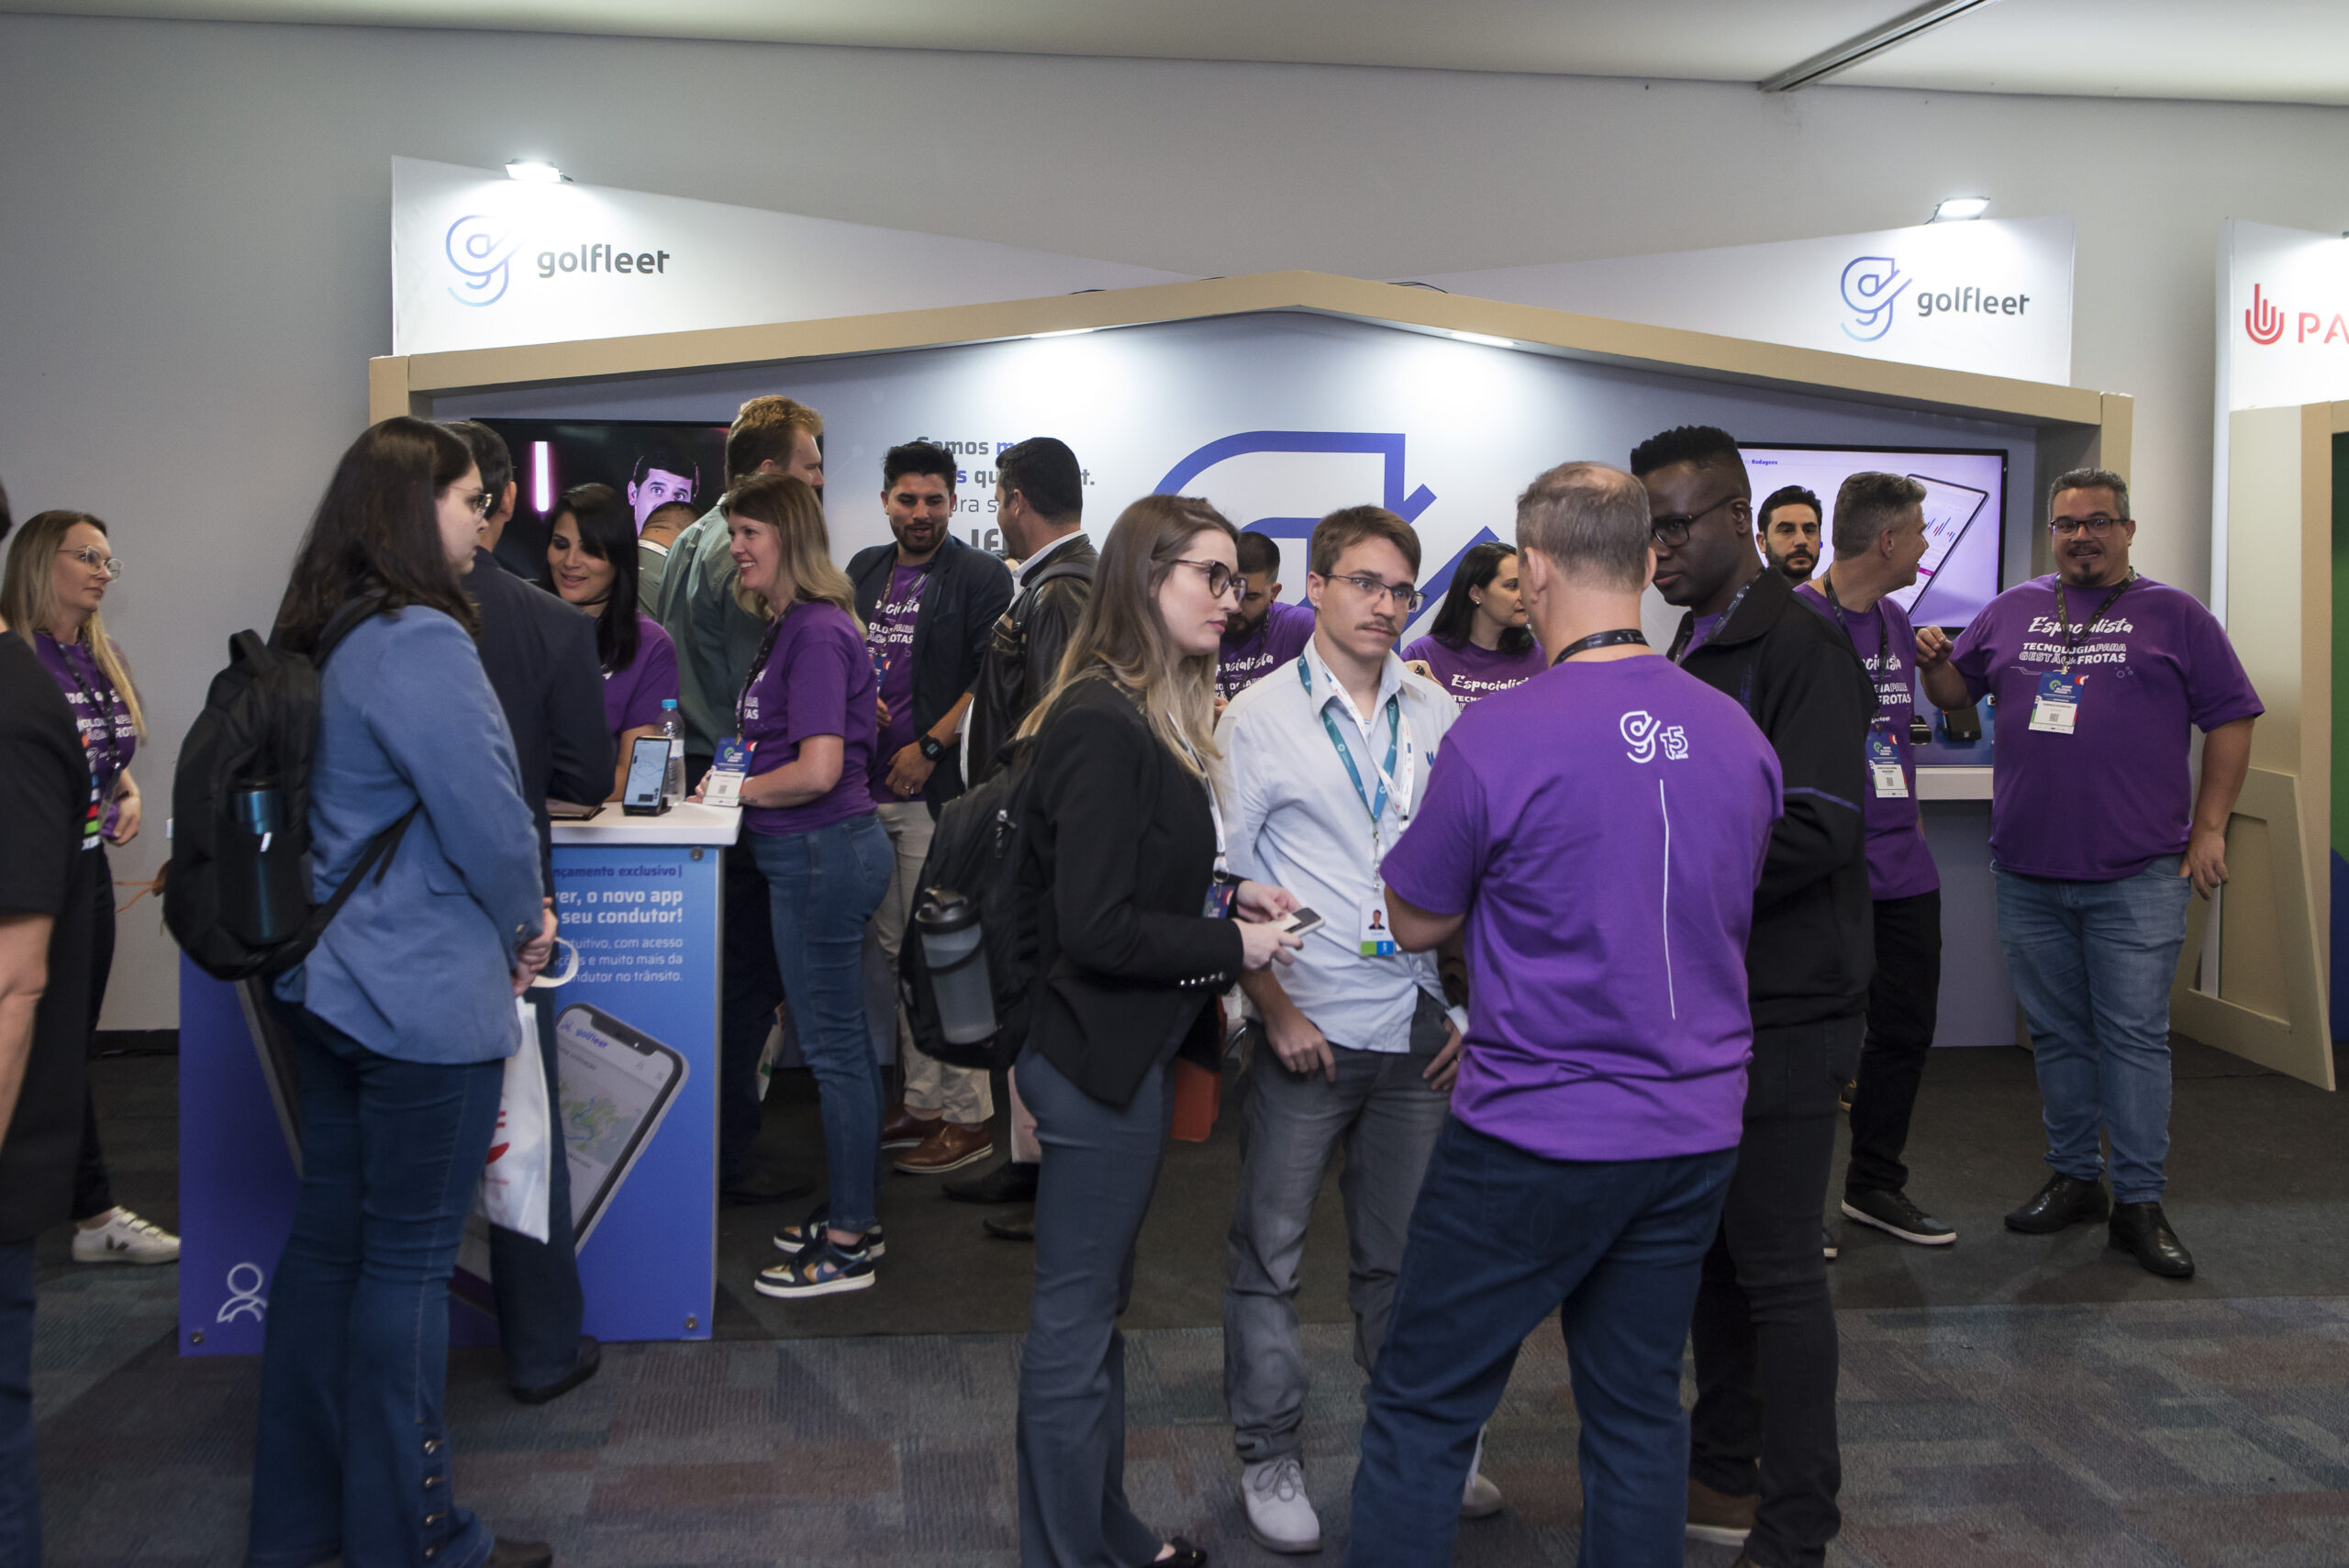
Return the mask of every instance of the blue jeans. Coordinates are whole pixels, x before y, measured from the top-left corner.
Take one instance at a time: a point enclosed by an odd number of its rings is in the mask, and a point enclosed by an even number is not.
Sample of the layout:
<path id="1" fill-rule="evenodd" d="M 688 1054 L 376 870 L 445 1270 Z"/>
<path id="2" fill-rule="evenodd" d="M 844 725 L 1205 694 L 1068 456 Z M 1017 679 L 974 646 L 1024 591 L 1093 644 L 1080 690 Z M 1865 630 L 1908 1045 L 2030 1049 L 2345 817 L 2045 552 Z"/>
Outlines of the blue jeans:
<path id="1" fill-rule="evenodd" d="M 1581 1428 L 1578 1456 L 1584 1496 L 1580 1560 L 1586 1568 L 1678 1568 L 1684 1558 L 1689 1423 L 1679 1400 L 1682 1353 L 1706 1252 L 1718 1229 L 1737 1150 L 1613 1163 L 1546 1161 L 1451 1120 L 1441 1135 L 1411 1219 L 1387 1338 L 1373 1374 L 1354 1488 L 1348 1564 L 1360 1567 L 1449 1562 L 1476 1438 L 1497 1406 L 1522 1340 L 1553 1311 L 1560 1311 Z"/>
<path id="2" fill-rule="evenodd" d="M 42 1560 L 39 1481 L 34 1451 L 34 1421 L 31 1409 L 30 1364 L 35 1317 L 34 1242 L 0 1243 L 0 1564 L 39 1564 Z"/>
<path id="3" fill-rule="evenodd" d="M 2168 998 L 2184 940 L 2192 880 L 2179 875 L 2180 856 L 2162 856 L 2135 875 L 2109 882 L 2059 881 L 1996 871 L 1998 921 L 2012 982 L 2032 1036 L 2051 1166 L 2063 1174 L 2092 1182 L 2103 1173 L 2099 1129 L 2109 1135 L 2113 1196 L 2121 1203 L 2156 1202 L 2163 1196 L 2172 1087 Z"/>
<path id="4" fill-rule="evenodd" d="M 503 1227 L 490 1227 L 489 1242 L 498 1329 L 509 1386 L 525 1390 L 547 1388 L 570 1375 L 578 1366 L 584 1299 L 577 1270 L 567 1157 L 549 1162 L 549 1240 L 541 1242 Z M 550 1104 L 561 1106 L 554 1021 L 562 1005 L 561 988 L 542 988 L 529 992 Z"/>
<path id="5" fill-rule="evenodd" d="M 476 1568 L 491 1551 L 492 1535 L 469 1511 L 454 1507 L 442 1406 L 446 1376 L 449 1280 L 498 1112 L 504 1063 L 425 1064 L 382 1057 L 295 1006 L 273 1001 L 298 1051 L 303 1181 L 292 1230 L 269 1286 L 253 1484 L 250 1568 L 306 1568 L 339 1553 L 349 1568 Z"/>
<path id="6" fill-rule="evenodd" d="M 829 1180 L 827 1217 L 831 1227 L 845 1230 L 869 1230 L 876 1221 L 882 1105 L 881 1071 L 867 1035 L 861 965 L 864 928 L 887 891 L 893 866 L 893 851 L 876 816 L 869 814 L 801 834 L 750 834 L 750 850 L 769 885 L 775 954 L 803 1054 L 818 1083 Z"/>

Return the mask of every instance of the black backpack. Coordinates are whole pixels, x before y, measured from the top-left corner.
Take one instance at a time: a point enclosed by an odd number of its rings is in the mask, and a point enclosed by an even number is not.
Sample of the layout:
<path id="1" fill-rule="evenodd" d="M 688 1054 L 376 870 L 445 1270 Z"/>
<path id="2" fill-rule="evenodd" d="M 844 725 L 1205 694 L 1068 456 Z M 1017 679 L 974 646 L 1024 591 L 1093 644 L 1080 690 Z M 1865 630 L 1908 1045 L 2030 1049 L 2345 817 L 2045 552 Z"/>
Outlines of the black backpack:
<path id="1" fill-rule="evenodd" d="M 952 889 L 976 904 L 998 1029 L 989 1040 L 962 1045 L 945 1040 L 918 922 L 908 917 L 898 958 L 900 995 L 915 1044 L 925 1053 L 952 1066 L 989 1070 L 1008 1066 L 1026 1040 L 1030 995 L 1038 968 L 1034 923 L 1022 906 L 1018 886 L 1022 817 L 1027 804 L 1032 740 L 1008 746 L 1003 767 L 942 807 L 916 887 Z"/>
<path id="2" fill-rule="evenodd" d="M 187 956 L 207 973 L 225 982 L 273 977 L 300 963 L 363 876 L 373 868 L 379 883 L 419 806 L 374 838 L 352 872 L 324 906 L 311 904 L 308 784 L 320 717 L 320 671 L 339 641 L 381 608 L 369 598 L 347 605 L 330 620 L 309 656 L 285 651 L 248 629 L 230 639 L 230 662 L 211 683 L 206 704 L 183 743 L 173 784 L 170 861 L 164 884 L 164 922 Z"/>

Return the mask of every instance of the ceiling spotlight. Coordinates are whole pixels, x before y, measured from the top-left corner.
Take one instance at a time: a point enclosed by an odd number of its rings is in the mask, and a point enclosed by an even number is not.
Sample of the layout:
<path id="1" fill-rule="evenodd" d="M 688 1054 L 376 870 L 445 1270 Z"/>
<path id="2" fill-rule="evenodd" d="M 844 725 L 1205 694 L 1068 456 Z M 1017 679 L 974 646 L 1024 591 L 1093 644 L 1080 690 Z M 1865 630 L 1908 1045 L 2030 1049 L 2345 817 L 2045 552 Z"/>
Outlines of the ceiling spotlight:
<path id="1" fill-rule="evenodd" d="M 1447 334 L 1455 340 L 1483 346 L 1505 349 L 1512 349 L 1516 346 L 1514 340 L 1509 339 L 1459 330 L 1452 330 Z"/>
<path id="2" fill-rule="evenodd" d="M 1961 221 L 1977 219 L 1985 215 L 1990 204 L 1990 198 L 1979 196 L 1968 196 L 1945 199 L 1938 204 L 1929 222 Z"/>
<path id="3" fill-rule="evenodd" d="M 570 178 L 552 163 L 540 160 L 518 159 L 507 161 L 504 166 L 508 178 L 527 183 L 570 183 Z"/>

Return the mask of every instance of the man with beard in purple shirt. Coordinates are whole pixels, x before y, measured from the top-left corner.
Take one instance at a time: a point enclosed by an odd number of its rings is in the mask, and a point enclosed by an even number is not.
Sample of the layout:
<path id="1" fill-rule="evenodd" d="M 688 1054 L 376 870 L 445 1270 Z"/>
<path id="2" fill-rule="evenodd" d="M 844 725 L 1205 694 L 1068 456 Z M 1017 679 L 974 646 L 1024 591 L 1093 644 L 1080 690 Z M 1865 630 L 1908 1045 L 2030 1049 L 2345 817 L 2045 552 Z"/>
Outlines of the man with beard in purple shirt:
<path id="1" fill-rule="evenodd" d="M 1963 708 L 1989 693 L 1996 704 L 1991 847 L 2001 942 L 2031 1032 L 2053 1174 L 2031 1200 L 2004 1218 L 2009 1229 L 2036 1235 L 2109 1217 L 2110 1241 L 2161 1277 L 2191 1278 L 2195 1265 L 2162 1211 L 2171 1094 L 2168 1002 L 2192 894 L 2208 896 L 2227 880 L 2224 831 L 2247 773 L 2254 721 L 2264 709 L 2218 621 L 2188 594 L 2135 573 L 2128 558 L 2136 529 L 2124 478 L 2104 470 L 2073 470 L 2052 484 L 2049 512 L 2057 572 L 2010 588 L 1987 606 L 1954 645 L 1930 629 L 1918 647 L 1927 695 L 1941 708 Z M 2206 732 L 2199 793 L 2190 789 L 2189 726 Z M 2111 1193 L 2106 1194 L 2099 1132 L 2110 1139 Z"/>
<path id="2" fill-rule="evenodd" d="M 1375 1363 L 1353 1499 L 1350 1565 L 1438 1564 L 1449 1561 L 1477 1434 L 1498 1403 L 1521 1341 L 1553 1313 L 1563 1321 L 1581 1422 L 1582 1562 L 1643 1565 L 1681 1559 L 1689 1422 L 1678 1401 L 1682 1341 L 1738 1155 L 1753 1035 L 1744 951 L 1781 793 L 1776 756 L 1736 702 L 1651 652 L 1638 628 L 1640 595 L 1654 566 L 1647 495 L 1628 473 L 1586 462 L 1546 473 L 1519 500 L 1517 536 L 1531 620 L 1555 667 L 1470 706 L 1445 736 L 1421 808 L 1381 865 L 1392 933 L 1405 951 L 1424 951 L 1464 933 L 1472 995 L 1454 1097 L 1409 1223 L 1387 1338 Z"/>
<path id="3" fill-rule="evenodd" d="M 1314 634 L 1317 615 L 1309 606 L 1279 601 L 1281 560 L 1278 540 L 1260 532 L 1243 531 L 1239 538 L 1238 559 L 1244 596 L 1230 617 L 1222 639 L 1217 678 L 1217 697 L 1227 703 L 1271 672 L 1297 659 Z"/>

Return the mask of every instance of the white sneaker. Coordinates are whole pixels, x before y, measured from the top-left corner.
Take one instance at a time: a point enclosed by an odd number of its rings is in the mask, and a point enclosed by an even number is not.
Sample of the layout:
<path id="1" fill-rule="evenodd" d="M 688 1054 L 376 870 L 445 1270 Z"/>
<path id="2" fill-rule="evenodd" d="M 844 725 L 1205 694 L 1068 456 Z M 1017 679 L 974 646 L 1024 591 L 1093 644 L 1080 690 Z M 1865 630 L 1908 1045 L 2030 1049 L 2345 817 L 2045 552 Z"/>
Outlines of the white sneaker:
<path id="1" fill-rule="evenodd" d="M 1317 1552 L 1322 1548 L 1319 1520 L 1304 1487 L 1300 1461 L 1292 1455 L 1244 1466 L 1241 1487 L 1250 1536 L 1258 1546 L 1275 1553 L 1294 1554 Z"/>
<path id="2" fill-rule="evenodd" d="M 127 1262 L 139 1264 L 159 1264 L 177 1261 L 181 1251 L 181 1239 L 141 1218 L 128 1209 L 117 1207 L 104 1226 L 86 1229 L 76 1226 L 71 1251 L 75 1262 Z"/>
<path id="3" fill-rule="evenodd" d="M 1480 1429 L 1472 1461 L 1471 1471 L 1464 1488 L 1460 1515 L 1463 1518 L 1475 1519 L 1487 1518 L 1500 1511 L 1504 1506 L 1504 1498 L 1498 1487 L 1480 1473 L 1486 1435 Z"/>

